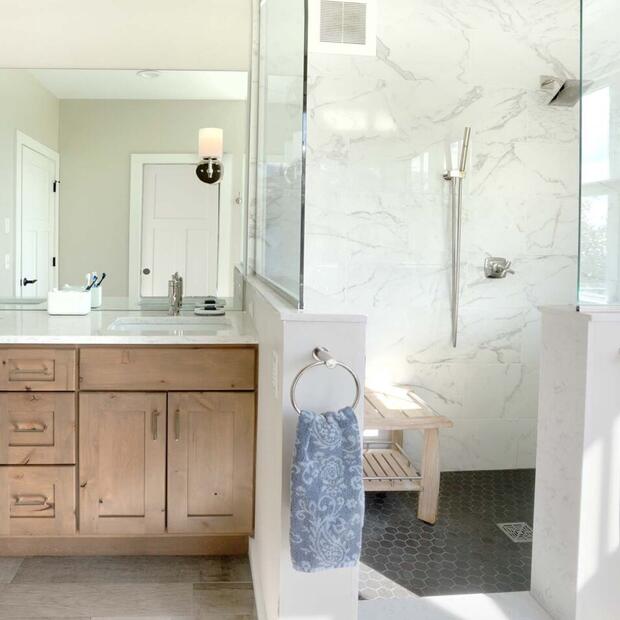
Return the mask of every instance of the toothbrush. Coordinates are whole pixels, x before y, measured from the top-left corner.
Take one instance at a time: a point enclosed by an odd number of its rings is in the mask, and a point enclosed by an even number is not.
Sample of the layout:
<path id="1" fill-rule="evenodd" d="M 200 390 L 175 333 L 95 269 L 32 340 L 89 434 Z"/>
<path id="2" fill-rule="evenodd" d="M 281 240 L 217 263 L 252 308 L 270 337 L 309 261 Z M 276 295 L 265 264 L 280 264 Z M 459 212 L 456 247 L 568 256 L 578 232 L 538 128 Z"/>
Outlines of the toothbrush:
<path id="1" fill-rule="evenodd" d="M 102 277 L 101 277 L 96 285 L 96 288 L 100 287 L 103 281 L 106 277 L 106 272 L 103 272 Z"/>
<path id="2" fill-rule="evenodd" d="M 97 277 L 98 276 L 94 275 L 92 281 L 92 282 L 86 289 L 86 291 L 90 291 L 97 281 Z"/>

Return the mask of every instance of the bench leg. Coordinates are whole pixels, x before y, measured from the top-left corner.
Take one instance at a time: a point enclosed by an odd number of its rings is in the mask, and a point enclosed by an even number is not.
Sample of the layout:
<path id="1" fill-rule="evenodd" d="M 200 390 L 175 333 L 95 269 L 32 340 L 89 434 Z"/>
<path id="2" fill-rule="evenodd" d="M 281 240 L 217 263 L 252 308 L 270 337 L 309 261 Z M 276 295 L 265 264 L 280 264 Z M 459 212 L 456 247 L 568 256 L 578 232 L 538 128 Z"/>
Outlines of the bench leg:
<path id="1" fill-rule="evenodd" d="M 418 518 L 423 521 L 432 524 L 436 523 L 439 492 L 440 477 L 439 454 L 439 434 L 438 429 L 426 429 L 424 432 L 424 445 L 422 458 L 421 477 L 422 490 L 419 495 Z"/>

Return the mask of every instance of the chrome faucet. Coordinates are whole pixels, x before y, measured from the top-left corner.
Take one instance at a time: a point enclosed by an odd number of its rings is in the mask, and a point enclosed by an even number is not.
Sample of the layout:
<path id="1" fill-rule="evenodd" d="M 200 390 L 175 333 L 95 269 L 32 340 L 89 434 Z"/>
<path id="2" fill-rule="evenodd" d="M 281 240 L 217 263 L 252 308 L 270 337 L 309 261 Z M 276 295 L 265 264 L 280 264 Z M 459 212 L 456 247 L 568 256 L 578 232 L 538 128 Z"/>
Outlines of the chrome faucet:
<path id="1" fill-rule="evenodd" d="M 171 277 L 168 283 L 168 299 L 169 305 L 168 314 L 171 316 L 179 315 L 182 306 L 183 296 L 183 278 L 176 271 Z"/>

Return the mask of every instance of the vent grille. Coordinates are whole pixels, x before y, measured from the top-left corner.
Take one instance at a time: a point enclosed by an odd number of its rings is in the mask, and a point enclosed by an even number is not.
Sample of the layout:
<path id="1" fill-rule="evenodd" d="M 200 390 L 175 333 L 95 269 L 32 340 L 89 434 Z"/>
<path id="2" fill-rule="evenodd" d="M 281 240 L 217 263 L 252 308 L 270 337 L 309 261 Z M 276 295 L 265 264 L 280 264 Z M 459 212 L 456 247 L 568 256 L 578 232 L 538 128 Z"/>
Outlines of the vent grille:
<path id="1" fill-rule="evenodd" d="M 321 0 L 320 29 L 320 42 L 353 45 L 366 45 L 367 4 L 360 2 L 347 2 L 332 0 Z"/>
<path id="2" fill-rule="evenodd" d="M 533 531 L 530 525 L 524 522 L 518 522 L 514 523 L 501 523 L 497 525 L 504 534 L 514 543 L 531 543 L 533 538 Z"/>

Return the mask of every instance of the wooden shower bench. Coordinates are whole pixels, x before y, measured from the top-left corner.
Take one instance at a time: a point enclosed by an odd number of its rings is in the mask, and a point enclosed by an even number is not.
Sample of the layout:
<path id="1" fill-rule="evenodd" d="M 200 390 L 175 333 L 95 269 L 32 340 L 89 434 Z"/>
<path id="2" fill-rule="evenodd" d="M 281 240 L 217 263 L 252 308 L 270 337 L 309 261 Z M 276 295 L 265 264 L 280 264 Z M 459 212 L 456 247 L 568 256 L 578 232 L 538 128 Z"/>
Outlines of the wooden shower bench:
<path id="1" fill-rule="evenodd" d="M 416 491 L 420 493 L 418 507 L 418 519 L 432 524 L 436 522 L 440 479 L 439 450 L 439 429 L 452 427 L 453 423 L 446 417 L 438 414 L 421 398 L 413 392 L 400 389 L 381 391 L 365 388 L 365 411 L 364 426 L 365 430 L 386 431 L 390 433 L 389 437 L 382 437 L 380 432 L 376 440 L 364 439 L 364 483 L 366 491 Z M 420 471 L 419 473 L 402 448 L 403 430 L 416 430 L 423 434 L 423 447 Z"/>

